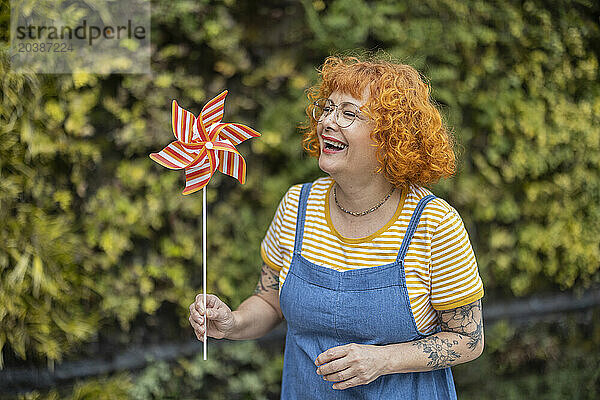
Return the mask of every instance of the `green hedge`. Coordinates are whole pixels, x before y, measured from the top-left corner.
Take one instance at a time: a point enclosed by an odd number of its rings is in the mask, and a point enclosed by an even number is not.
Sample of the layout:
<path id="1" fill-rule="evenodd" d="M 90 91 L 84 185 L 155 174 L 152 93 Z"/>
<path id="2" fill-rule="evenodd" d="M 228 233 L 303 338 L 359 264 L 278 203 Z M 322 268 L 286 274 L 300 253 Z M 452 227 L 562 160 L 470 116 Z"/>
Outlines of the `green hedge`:
<path id="1" fill-rule="evenodd" d="M 412 64 L 430 80 L 434 95 L 457 138 L 461 156 L 458 176 L 435 186 L 434 191 L 459 209 L 470 234 L 489 298 L 586 287 L 600 279 L 600 233 L 600 88 L 598 70 L 600 5 L 593 0 L 509 1 L 502 2 L 435 0 L 370 2 L 361 0 L 281 2 L 160 0 L 152 1 L 152 75 L 20 75 L 10 70 L 7 44 L 1 44 L 0 77 L 0 346 L 2 354 L 52 363 L 72 355 L 116 329 L 126 332 L 118 340 L 124 345 L 136 339 L 127 334 L 136 324 L 158 330 L 165 321 L 156 319 L 162 306 L 175 305 L 178 338 L 188 338 L 187 307 L 201 289 L 201 196 L 181 196 L 183 176 L 154 164 L 147 156 L 170 141 L 170 100 L 175 98 L 187 109 L 196 110 L 224 88 L 229 88 L 224 120 L 245 122 L 264 135 L 238 146 L 248 163 L 247 183 L 242 187 L 227 176 L 215 175 L 208 188 L 208 288 L 235 307 L 253 291 L 260 264 L 259 245 L 281 196 L 290 185 L 320 176 L 315 162 L 302 154 L 298 126 L 304 119 L 305 89 L 316 80 L 316 68 L 330 53 L 382 48 L 395 59 Z M 9 1 L 1 0 L 0 25 L 7 40 Z"/>

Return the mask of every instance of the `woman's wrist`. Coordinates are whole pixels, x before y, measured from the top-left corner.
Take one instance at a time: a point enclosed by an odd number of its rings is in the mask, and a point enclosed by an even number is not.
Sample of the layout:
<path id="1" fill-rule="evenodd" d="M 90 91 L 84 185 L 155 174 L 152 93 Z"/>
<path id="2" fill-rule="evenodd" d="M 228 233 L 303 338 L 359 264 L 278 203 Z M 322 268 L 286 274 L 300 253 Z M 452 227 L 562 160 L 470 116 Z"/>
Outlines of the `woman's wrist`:
<path id="1" fill-rule="evenodd" d="M 239 332 L 240 322 L 240 314 L 238 310 L 232 312 L 232 321 L 230 329 L 225 333 L 225 339 L 234 340 L 239 339 L 236 334 L 234 333 Z"/>
<path id="2" fill-rule="evenodd" d="M 407 343 L 398 343 L 396 344 L 392 344 L 381 346 L 381 357 L 382 375 L 407 372 L 402 365 L 403 357 L 398 355 L 405 354 L 406 356 L 406 352 L 403 348 Z"/>

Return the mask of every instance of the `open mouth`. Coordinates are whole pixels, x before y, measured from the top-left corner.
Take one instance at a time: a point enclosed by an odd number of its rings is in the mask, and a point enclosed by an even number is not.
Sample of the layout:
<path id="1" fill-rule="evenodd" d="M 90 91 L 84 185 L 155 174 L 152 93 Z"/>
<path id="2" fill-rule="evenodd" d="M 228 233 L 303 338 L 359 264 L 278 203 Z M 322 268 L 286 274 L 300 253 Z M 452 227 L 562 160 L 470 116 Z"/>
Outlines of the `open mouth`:
<path id="1" fill-rule="evenodd" d="M 324 146 L 324 150 L 328 150 L 332 152 L 341 151 L 347 148 L 349 146 L 339 141 L 337 141 L 323 138 Z"/>

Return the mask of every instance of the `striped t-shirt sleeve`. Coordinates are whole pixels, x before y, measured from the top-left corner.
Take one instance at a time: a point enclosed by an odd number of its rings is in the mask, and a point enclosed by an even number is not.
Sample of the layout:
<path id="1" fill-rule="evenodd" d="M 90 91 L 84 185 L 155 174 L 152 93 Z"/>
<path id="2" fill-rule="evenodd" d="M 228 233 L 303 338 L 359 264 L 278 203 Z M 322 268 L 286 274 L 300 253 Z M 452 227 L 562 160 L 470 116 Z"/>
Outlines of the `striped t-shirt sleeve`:
<path id="1" fill-rule="evenodd" d="M 289 190 L 281 200 L 273 219 L 261 244 L 261 256 L 263 260 L 268 266 L 277 271 L 280 271 L 283 266 L 283 259 L 282 255 L 283 253 L 280 245 L 281 231 L 287 204 L 291 190 Z"/>
<path id="2" fill-rule="evenodd" d="M 462 220 L 456 211 L 452 209 L 444 217 L 436 229 L 432 239 L 430 268 L 431 290 L 431 303 L 435 310 L 448 310 L 469 304 L 483 297 L 483 284 L 478 272 L 475 256 L 466 230 Z"/>

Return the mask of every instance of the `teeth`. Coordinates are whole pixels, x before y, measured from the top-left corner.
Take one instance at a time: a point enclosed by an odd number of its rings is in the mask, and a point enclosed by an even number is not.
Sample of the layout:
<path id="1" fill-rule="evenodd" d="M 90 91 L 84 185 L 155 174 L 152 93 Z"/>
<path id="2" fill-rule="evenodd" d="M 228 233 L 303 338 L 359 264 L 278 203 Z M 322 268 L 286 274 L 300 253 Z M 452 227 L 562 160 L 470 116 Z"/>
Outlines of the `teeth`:
<path id="1" fill-rule="evenodd" d="M 335 142 L 330 140 L 324 139 L 324 144 L 327 146 L 332 147 L 339 150 L 342 150 L 349 146 L 346 146 L 348 145 L 339 142 Z"/>

